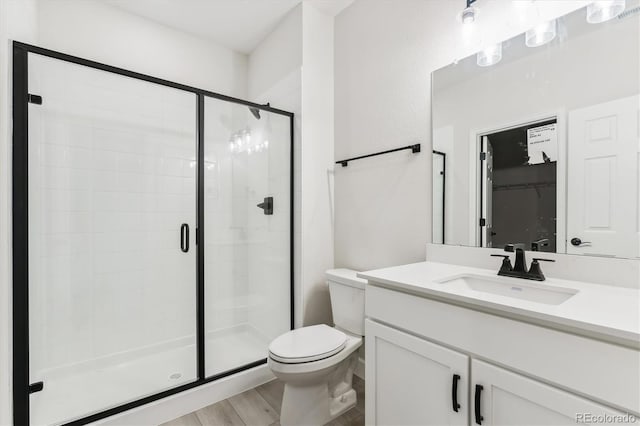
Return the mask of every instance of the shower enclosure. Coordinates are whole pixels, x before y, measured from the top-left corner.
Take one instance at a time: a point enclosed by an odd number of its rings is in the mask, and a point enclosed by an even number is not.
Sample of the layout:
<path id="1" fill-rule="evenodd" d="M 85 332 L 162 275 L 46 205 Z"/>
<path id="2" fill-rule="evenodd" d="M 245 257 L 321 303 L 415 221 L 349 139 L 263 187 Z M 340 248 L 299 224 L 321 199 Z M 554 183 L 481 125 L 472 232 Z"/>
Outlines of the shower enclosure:
<path id="1" fill-rule="evenodd" d="M 269 341 L 292 327 L 292 113 L 15 42 L 14 47 L 13 235 L 14 315 L 14 424 L 84 424 L 264 363 Z"/>

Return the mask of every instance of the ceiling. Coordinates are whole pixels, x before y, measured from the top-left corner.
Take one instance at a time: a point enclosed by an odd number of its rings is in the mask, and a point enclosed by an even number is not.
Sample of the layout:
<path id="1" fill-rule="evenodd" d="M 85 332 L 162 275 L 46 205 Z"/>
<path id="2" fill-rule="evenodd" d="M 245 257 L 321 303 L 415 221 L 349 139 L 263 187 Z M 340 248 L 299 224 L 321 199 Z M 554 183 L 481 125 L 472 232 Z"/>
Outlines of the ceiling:
<path id="1" fill-rule="evenodd" d="M 247 54 L 253 51 L 260 41 L 272 31 L 286 14 L 303 0 L 105 0 L 105 2 L 126 11 L 170 27 L 208 39 L 231 49 Z M 352 0 L 307 0 L 324 13 L 334 16 L 354 1 Z"/>

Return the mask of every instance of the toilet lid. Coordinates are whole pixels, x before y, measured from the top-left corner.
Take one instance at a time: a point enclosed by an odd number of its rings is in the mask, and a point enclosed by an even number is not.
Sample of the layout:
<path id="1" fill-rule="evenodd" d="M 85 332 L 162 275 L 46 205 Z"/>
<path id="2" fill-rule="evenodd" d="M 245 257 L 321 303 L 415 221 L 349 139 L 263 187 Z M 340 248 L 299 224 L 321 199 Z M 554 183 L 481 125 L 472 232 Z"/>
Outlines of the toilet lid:
<path id="1" fill-rule="evenodd" d="M 290 331 L 278 337 L 270 344 L 269 349 L 270 355 L 274 360 L 285 363 L 297 363 L 308 362 L 326 358 L 331 356 L 343 349 L 346 343 L 347 337 L 344 333 L 336 329 L 323 324 L 305 327 Z"/>

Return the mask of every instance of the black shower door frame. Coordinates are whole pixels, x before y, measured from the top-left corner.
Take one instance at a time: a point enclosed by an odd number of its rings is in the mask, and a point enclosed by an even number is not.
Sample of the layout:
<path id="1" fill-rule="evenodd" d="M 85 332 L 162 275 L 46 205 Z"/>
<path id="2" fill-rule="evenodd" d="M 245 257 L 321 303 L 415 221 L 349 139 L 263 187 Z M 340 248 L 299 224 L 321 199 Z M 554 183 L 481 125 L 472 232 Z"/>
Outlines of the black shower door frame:
<path id="1" fill-rule="evenodd" d="M 13 117 L 12 160 L 13 169 L 12 190 L 12 255 L 13 277 L 13 341 L 13 419 L 15 426 L 30 425 L 30 395 L 33 391 L 29 377 L 29 315 L 28 176 L 28 102 L 39 101 L 28 93 L 28 53 L 36 54 L 192 93 L 196 95 L 197 107 L 196 113 L 197 139 L 197 227 L 196 234 L 197 248 L 196 311 L 197 379 L 193 382 L 186 384 L 72 421 L 67 425 L 84 425 L 202 385 L 266 363 L 265 358 L 207 378 L 205 371 L 205 329 L 204 234 L 204 106 L 205 96 L 289 117 L 290 123 L 290 291 L 290 328 L 294 329 L 294 289 L 293 254 L 294 198 L 293 182 L 294 140 L 294 114 L 290 112 L 205 90 L 35 46 L 13 41 Z"/>

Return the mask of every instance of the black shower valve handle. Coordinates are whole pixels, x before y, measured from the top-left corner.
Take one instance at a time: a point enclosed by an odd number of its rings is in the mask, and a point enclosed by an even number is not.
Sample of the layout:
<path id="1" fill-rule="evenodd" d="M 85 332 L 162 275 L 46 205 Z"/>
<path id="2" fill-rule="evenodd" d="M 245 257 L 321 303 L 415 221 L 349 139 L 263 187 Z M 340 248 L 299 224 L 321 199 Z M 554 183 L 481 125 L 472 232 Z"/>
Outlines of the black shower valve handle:
<path id="1" fill-rule="evenodd" d="M 263 209 L 264 215 L 273 215 L 273 197 L 265 197 L 263 202 L 256 205 L 259 208 Z"/>

